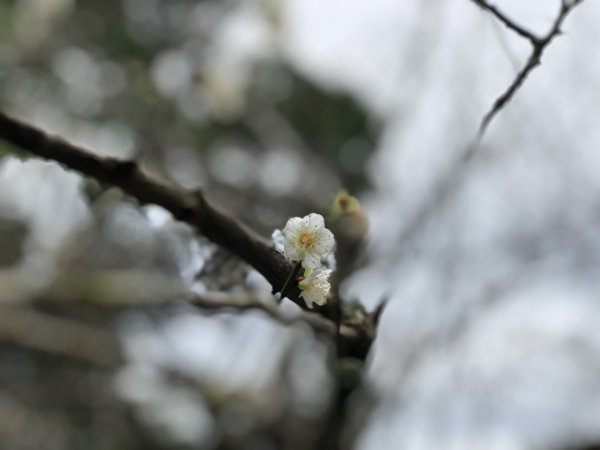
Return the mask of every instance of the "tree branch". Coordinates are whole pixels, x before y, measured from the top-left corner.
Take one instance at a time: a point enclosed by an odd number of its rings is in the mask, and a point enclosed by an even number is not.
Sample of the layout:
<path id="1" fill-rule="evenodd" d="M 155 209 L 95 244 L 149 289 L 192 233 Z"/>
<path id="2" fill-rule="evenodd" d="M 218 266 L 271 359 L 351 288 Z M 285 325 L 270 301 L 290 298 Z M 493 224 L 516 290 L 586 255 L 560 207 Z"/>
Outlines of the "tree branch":
<path id="1" fill-rule="evenodd" d="M 197 229 L 210 240 L 226 248 L 243 259 L 257 270 L 271 283 L 274 292 L 278 292 L 294 265 L 275 250 L 269 242 L 228 215 L 222 212 L 208 200 L 202 192 L 198 191 L 191 192 L 153 180 L 141 171 L 136 162 L 96 156 L 85 150 L 53 137 L 34 127 L 12 118 L 0 112 L 0 137 L 18 147 L 42 158 L 52 160 L 104 183 L 119 187 L 143 204 L 153 203 L 163 207 L 172 213 L 175 218 L 188 223 Z M 291 291 L 287 297 L 306 310 L 305 302 L 298 298 L 299 291 Z"/>
<path id="2" fill-rule="evenodd" d="M 104 183 L 118 187 L 144 204 L 154 203 L 161 206 L 171 212 L 176 219 L 190 224 L 211 241 L 224 247 L 241 258 L 253 267 L 267 279 L 276 293 L 280 291 L 294 264 L 274 249 L 271 243 L 212 204 L 200 190 L 192 192 L 151 179 L 141 170 L 136 162 L 96 156 L 88 151 L 57 138 L 48 135 L 39 129 L 8 116 L 0 111 L 0 138 L 41 158 L 52 160 Z M 367 316 L 361 324 L 352 319 L 341 325 L 339 334 L 347 353 L 365 357 L 373 339 L 372 322 Z M 299 296 L 300 290 L 295 285 L 286 296 L 304 310 L 308 310 L 305 302 Z M 327 318 L 331 317 L 328 304 L 309 310 Z"/>
<path id="3" fill-rule="evenodd" d="M 438 182 L 414 215 L 406 220 L 406 224 L 399 238 L 399 247 L 404 248 L 408 242 L 414 239 L 415 235 L 425 228 L 424 226 L 434 213 L 438 213 L 446 206 L 448 201 L 460 186 L 461 180 L 470 168 L 469 164 L 477 153 L 483 136 L 491 122 L 500 111 L 512 98 L 535 67 L 540 64 L 542 54 L 553 39 L 561 33 L 560 27 L 568 15 L 582 0 L 561 0 L 561 5 L 558 13 L 548 32 L 541 38 L 536 36 L 515 23 L 504 14 L 485 0 L 470 0 L 475 4 L 486 11 L 490 12 L 507 27 L 528 40 L 532 45 L 532 51 L 526 63 L 503 93 L 497 98 L 492 106 L 482 119 L 476 139 L 459 152 L 455 159 L 441 175 Z"/>
<path id="4" fill-rule="evenodd" d="M 17 306 L 0 306 L 0 341 L 8 341 L 21 346 L 48 353 L 59 355 L 91 364 L 106 367 L 114 367 L 122 361 L 122 356 L 119 341 L 109 331 L 83 324 L 64 318 L 57 317 L 37 311 L 29 307 Z"/>
<path id="5" fill-rule="evenodd" d="M 535 35 L 519 25 L 503 13 L 497 8 L 493 5 L 484 0 L 470 0 L 474 3 L 481 8 L 490 12 L 507 27 L 524 38 L 527 39 L 534 45 L 538 39 Z"/>
<path id="6" fill-rule="evenodd" d="M 211 291 L 189 297 L 188 301 L 206 311 L 222 311 L 228 309 L 239 311 L 246 311 L 250 310 L 261 311 L 276 321 L 284 325 L 293 325 L 299 323 L 306 323 L 316 332 L 334 337 L 336 332 L 334 323 L 322 317 L 321 315 L 309 312 L 303 312 L 296 316 L 289 317 L 281 313 L 275 303 L 271 304 L 255 300 L 252 292 L 231 293 L 227 293 Z"/>
<path id="7" fill-rule="evenodd" d="M 481 8 L 491 13 L 508 28 L 517 34 L 529 41 L 532 47 L 530 55 L 522 69 L 519 71 L 514 79 L 501 95 L 497 97 L 489 111 L 484 116 L 479 128 L 477 140 L 480 141 L 491 122 L 504 106 L 510 101 L 529 75 L 541 62 L 542 55 L 554 38 L 561 34 L 561 25 L 572 10 L 584 0 L 561 0 L 559 11 L 552 25 L 546 34 L 542 37 L 538 37 L 517 24 L 494 6 L 489 3 L 485 0 L 470 0 Z"/>

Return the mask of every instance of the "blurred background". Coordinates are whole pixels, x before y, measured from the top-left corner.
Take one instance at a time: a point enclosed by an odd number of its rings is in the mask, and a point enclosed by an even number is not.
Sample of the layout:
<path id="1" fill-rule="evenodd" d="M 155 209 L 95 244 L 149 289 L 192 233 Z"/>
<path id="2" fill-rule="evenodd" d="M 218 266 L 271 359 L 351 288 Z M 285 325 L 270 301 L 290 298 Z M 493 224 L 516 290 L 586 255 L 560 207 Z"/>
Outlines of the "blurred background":
<path id="1" fill-rule="evenodd" d="M 340 284 L 344 300 L 360 302 L 368 311 L 387 301 L 361 387 L 350 400 L 344 434 L 344 448 L 427 450 L 512 450 L 593 448 L 600 443 L 600 202 L 599 193 L 600 93 L 600 4 L 587 0 L 576 8 L 530 78 L 494 121 L 468 163 L 462 157 L 474 141 L 480 121 L 529 56 L 530 45 L 468 1 L 250 0 L 0 0 L 0 109 L 98 154 L 135 159 L 156 178 L 191 189 L 199 189 L 268 238 L 291 217 L 327 211 L 337 191 L 344 187 L 359 198 L 371 224 L 361 254 L 341 263 L 354 269 Z M 0 447 L 8 449 L 306 449 L 316 447 L 331 410 L 334 387 L 332 341 L 297 319 L 300 310 L 289 301 L 281 306 L 285 324 L 260 311 L 211 310 L 190 300 L 244 298 L 271 304 L 270 286 L 258 273 L 155 206 L 141 206 L 118 190 L 20 153 L 0 141 Z M 543 35 L 557 15 L 559 0 L 502 0 L 496 6 L 526 28 Z"/>

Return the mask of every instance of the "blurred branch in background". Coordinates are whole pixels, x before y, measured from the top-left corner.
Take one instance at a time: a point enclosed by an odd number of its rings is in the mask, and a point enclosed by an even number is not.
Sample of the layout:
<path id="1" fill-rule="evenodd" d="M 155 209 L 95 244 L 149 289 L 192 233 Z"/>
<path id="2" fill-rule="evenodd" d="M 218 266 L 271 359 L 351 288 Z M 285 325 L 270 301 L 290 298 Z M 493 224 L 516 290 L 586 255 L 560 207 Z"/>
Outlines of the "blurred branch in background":
<path id="1" fill-rule="evenodd" d="M 553 39 L 562 33 L 561 27 L 564 21 L 572 10 L 584 0 L 560 0 L 560 8 L 550 28 L 545 35 L 540 37 L 522 27 L 503 13 L 496 7 L 485 0 L 470 0 L 484 10 L 488 11 L 492 14 L 509 29 L 530 42 L 532 47 L 530 55 L 525 64 L 519 71 L 514 79 L 507 88 L 495 101 L 492 107 L 485 115 L 482 120 L 479 128 L 477 140 L 481 141 L 486 130 L 493 119 L 512 98 L 529 75 L 537 66 L 541 64 L 541 59 L 544 52 Z M 471 158 L 476 150 L 476 146 L 473 146 L 466 152 L 465 159 Z"/>
<path id="2" fill-rule="evenodd" d="M 224 292 L 203 292 L 205 293 L 187 297 L 186 300 L 206 311 L 214 311 L 218 312 L 224 310 L 241 311 L 254 310 L 262 312 L 283 325 L 289 326 L 300 323 L 305 323 L 311 327 L 315 332 L 322 333 L 329 337 L 335 337 L 336 331 L 334 323 L 315 313 L 301 311 L 302 312 L 293 316 L 283 314 L 278 306 L 274 303 L 268 303 L 255 300 L 256 293 L 248 292 L 222 293 Z"/>
<path id="3" fill-rule="evenodd" d="M 525 65 L 518 73 L 505 92 L 498 97 L 489 111 L 483 116 L 476 139 L 463 148 L 449 163 L 446 169 L 435 181 L 431 192 L 427 194 L 420 206 L 412 216 L 405 221 L 399 239 L 399 247 L 404 248 L 419 233 L 426 229 L 425 226 L 433 215 L 441 213 L 465 180 L 466 174 L 476 166 L 476 157 L 481 146 L 483 136 L 489 125 L 494 118 L 512 98 L 519 89 L 531 71 L 541 63 L 541 56 L 553 39 L 561 34 L 561 26 L 571 11 L 584 0 L 561 1 L 560 8 L 549 30 L 543 37 L 539 37 L 517 24 L 509 18 L 497 8 L 484 0 L 470 0 L 483 9 L 490 12 L 502 23 L 517 34 L 528 40 L 533 46 L 531 53 Z"/>
<path id="4" fill-rule="evenodd" d="M 0 311 L 0 339 L 38 351 L 46 352 L 51 354 L 102 367 L 115 368 L 122 360 L 118 338 L 107 330 L 102 329 L 71 320 L 36 311 L 26 306 L 1 306 Z"/>

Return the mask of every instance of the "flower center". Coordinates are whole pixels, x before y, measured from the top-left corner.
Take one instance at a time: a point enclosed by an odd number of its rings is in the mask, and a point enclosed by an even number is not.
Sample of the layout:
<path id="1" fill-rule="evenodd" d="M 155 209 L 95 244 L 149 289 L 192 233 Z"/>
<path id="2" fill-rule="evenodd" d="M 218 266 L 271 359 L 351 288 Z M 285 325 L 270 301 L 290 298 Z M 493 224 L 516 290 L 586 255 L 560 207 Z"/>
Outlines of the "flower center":
<path id="1" fill-rule="evenodd" d="M 315 237 L 312 233 L 304 232 L 304 233 L 300 234 L 298 238 L 298 243 L 303 247 L 310 247 L 315 241 Z"/>

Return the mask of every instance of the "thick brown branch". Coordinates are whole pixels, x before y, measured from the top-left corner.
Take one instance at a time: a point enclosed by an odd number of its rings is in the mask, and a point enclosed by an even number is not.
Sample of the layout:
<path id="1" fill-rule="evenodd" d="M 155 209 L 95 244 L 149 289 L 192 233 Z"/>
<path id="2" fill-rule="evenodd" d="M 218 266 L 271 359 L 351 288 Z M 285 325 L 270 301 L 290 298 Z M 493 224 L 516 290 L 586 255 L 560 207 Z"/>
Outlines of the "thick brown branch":
<path id="1" fill-rule="evenodd" d="M 220 211 L 199 192 L 191 192 L 153 180 L 143 173 L 135 162 L 96 156 L 85 150 L 53 137 L 34 127 L 14 119 L 0 112 L 0 137 L 16 146 L 42 158 L 52 160 L 101 182 L 119 187 L 144 204 L 153 203 L 161 206 L 169 211 L 178 219 L 186 222 L 195 227 L 210 240 L 226 248 L 239 256 L 259 271 L 271 284 L 275 293 L 279 290 L 293 266 L 264 239 L 226 214 Z M 305 308 L 304 302 L 298 299 L 297 289 L 287 296 L 301 307 Z"/>
<path id="2" fill-rule="evenodd" d="M 562 0 L 559 11 L 552 25 L 547 33 L 541 37 L 537 37 L 532 33 L 518 25 L 495 7 L 484 0 L 470 0 L 483 9 L 490 12 L 507 27 L 530 42 L 532 46 L 531 52 L 525 64 L 507 88 L 494 102 L 490 110 L 486 113 L 481 122 L 478 134 L 478 141 L 482 138 L 489 125 L 493 119 L 508 102 L 510 101 L 529 75 L 541 62 L 542 56 L 545 50 L 555 37 L 561 34 L 561 25 L 569 14 L 578 4 L 582 3 L 583 0 L 571 0 L 573 1 Z M 470 152 L 468 156 L 472 156 Z"/>
<path id="3" fill-rule="evenodd" d="M 273 292 L 279 292 L 294 265 L 274 249 L 270 242 L 217 208 L 199 191 L 190 192 L 174 186 L 164 184 L 152 179 L 142 172 L 135 162 L 95 156 L 90 152 L 59 139 L 48 135 L 39 129 L 10 117 L 0 112 L 0 138 L 39 157 L 55 161 L 101 182 L 119 187 L 142 203 L 152 203 L 160 205 L 172 213 L 174 217 L 193 226 L 211 241 L 222 246 L 240 257 L 262 274 L 273 287 Z M 360 324 L 353 320 L 343 322 L 338 335 L 342 342 L 345 354 L 356 355 L 364 359 L 373 339 L 372 321 L 367 318 Z M 299 290 L 294 286 L 286 296 L 303 309 L 307 309 L 305 302 L 299 298 Z M 310 310 L 327 318 L 331 316 L 328 305 Z"/>

